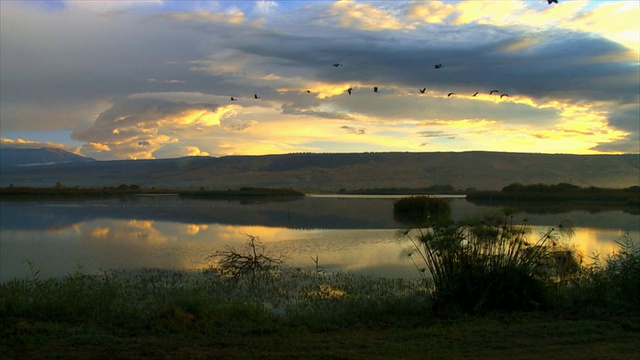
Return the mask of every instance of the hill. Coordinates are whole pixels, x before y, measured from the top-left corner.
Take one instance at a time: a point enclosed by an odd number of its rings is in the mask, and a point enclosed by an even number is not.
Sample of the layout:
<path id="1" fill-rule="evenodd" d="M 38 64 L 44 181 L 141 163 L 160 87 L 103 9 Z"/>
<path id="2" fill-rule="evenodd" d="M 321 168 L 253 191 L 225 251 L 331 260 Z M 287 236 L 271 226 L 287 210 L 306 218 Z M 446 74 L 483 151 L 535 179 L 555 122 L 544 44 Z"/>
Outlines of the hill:
<path id="1" fill-rule="evenodd" d="M 6 169 L 15 167 L 34 166 L 38 166 L 65 163 L 88 162 L 96 161 L 95 159 L 81 156 L 61 149 L 51 148 L 31 149 L 9 148 L 2 148 L 0 151 L 0 169 Z"/>
<path id="2" fill-rule="evenodd" d="M 341 189 L 392 188 L 418 188 L 447 184 L 459 189 L 476 188 L 482 190 L 498 190 L 512 183 L 531 184 L 547 184 L 568 183 L 584 187 L 590 186 L 619 188 L 640 185 L 640 158 L 638 154 L 615 155 L 583 155 L 515 153 L 471 151 L 465 152 L 393 153 L 346 153 L 267 155 L 259 156 L 191 157 L 173 159 L 72 162 L 40 166 L 2 168 L 0 186 L 51 186 L 60 183 L 70 186 L 116 186 L 120 184 L 136 184 L 144 188 L 221 189 L 244 187 L 290 187 L 305 191 L 320 191 L 335 192 Z"/>

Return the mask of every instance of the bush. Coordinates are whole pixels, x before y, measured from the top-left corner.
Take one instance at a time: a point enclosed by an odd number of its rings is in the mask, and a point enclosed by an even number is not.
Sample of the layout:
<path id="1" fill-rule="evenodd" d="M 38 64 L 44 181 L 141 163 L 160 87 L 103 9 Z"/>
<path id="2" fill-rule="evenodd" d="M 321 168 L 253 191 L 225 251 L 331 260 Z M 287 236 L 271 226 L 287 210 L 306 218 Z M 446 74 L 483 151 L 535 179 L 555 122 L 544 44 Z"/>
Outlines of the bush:
<path id="1" fill-rule="evenodd" d="M 394 204 L 394 219 L 399 222 L 413 226 L 422 226 L 429 223 L 440 222 L 448 222 L 451 218 L 451 207 L 447 200 L 425 196 L 413 196 L 397 200 Z"/>
<path id="2" fill-rule="evenodd" d="M 403 232 L 413 245 L 408 254 L 419 258 L 414 262 L 433 292 L 435 310 L 448 310 L 453 308 L 467 312 L 477 312 L 487 310 L 532 310 L 550 306 L 549 285 L 564 281 L 570 274 L 565 261 L 553 261 L 570 250 L 561 247 L 557 241 L 560 237 L 572 235 L 571 225 L 566 221 L 556 228 L 551 228 L 534 243 L 528 242 L 529 225 L 525 222 L 519 225 L 514 224 L 512 215 L 506 214 L 501 218 L 494 217 L 457 224 L 434 222 L 425 227 Z M 422 262 L 426 266 L 422 268 L 418 265 Z"/>

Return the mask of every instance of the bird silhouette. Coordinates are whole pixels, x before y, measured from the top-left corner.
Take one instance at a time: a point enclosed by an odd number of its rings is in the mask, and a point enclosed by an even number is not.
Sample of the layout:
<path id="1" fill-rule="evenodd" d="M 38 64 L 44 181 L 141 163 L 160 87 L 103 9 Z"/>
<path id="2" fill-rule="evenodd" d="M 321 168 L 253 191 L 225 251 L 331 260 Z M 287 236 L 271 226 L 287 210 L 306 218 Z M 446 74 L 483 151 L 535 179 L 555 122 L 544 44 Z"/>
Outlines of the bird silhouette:
<path id="1" fill-rule="evenodd" d="M 477 96 L 479 92 L 476 92 L 472 95 L 473 97 Z"/>
<path id="2" fill-rule="evenodd" d="M 353 89 L 352 88 L 348 88 L 347 91 L 350 96 L 351 94 Z"/>
<path id="3" fill-rule="evenodd" d="M 373 88 L 374 92 L 378 92 L 378 87 L 376 86 Z"/>
<path id="4" fill-rule="evenodd" d="M 310 90 L 306 90 L 306 92 L 310 94 L 312 92 Z"/>
<path id="5" fill-rule="evenodd" d="M 491 90 L 490 93 L 491 96 L 493 93 L 499 93 L 499 90 Z"/>
<path id="6" fill-rule="evenodd" d="M 257 99 L 261 98 L 256 94 L 254 94 L 254 98 Z"/>
<path id="7" fill-rule="evenodd" d="M 558 0 L 547 0 L 547 1 L 549 5 L 553 3 L 554 3 L 558 4 Z"/>
<path id="8" fill-rule="evenodd" d="M 437 69 L 439 69 L 443 67 L 443 65 L 441 64 L 436 64 L 435 67 Z"/>
<path id="9" fill-rule="evenodd" d="M 501 94 L 500 97 L 501 98 L 506 96 L 509 97 L 509 95 L 505 93 L 506 94 Z"/>
<path id="10" fill-rule="evenodd" d="M 232 96 L 231 99 L 231 101 L 236 101 L 237 99 Z"/>
<path id="11" fill-rule="evenodd" d="M 419 89 L 420 93 L 425 93 L 426 89 L 427 88 L 422 88 L 424 89 Z"/>
<path id="12" fill-rule="evenodd" d="M 338 67 L 343 65 L 340 63 L 335 63 L 331 66 Z"/>
<path id="13" fill-rule="evenodd" d="M 449 92 L 447 96 L 450 97 L 456 93 L 452 92 L 450 94 Z"/>

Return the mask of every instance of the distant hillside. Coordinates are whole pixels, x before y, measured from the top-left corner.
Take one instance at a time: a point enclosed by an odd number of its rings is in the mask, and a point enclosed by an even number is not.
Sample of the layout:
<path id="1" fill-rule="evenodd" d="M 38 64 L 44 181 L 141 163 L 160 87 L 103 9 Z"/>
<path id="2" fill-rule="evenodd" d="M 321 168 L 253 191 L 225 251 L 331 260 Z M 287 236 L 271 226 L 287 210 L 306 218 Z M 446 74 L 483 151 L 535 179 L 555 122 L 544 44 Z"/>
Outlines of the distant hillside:
<path id="1" fill-rule="evenodd" d="M 175 159 L 77 162 L 45 166 L 15 167 L 1 170 L 0 186 L 52 186 L 57 183 L 73 186 L 116 186 L 120 184 L 134 184 L 146 187 L 193 189 L 204 188 L 213 190 L 243 187 L 289 187 L 305 191 L 335 191 L 374 188 L 421 188 L 436 185 L 451 185 L 457 189 L 476 188 L 480 190 L 498 190 L 512 183 L 531 184 L 547 184 L 568 183 L 583 187 L 593 186 L 618 188 L 640 185 L 640 158 L 638 154 L 620 155 L 580 155 L 477 152 L 304 154 L 212 157 L 191 157 Z"/>
<path id="2" fill-rule="evenodd" d="M 3 169 L 15 167 L 47 165 L 65 163 L 88 162 L 97 161 L 94 159 L 77 155 L 64 150 L 52 148 L 30 149 L 6 148 L 0 148 L 0 168 Z"/>

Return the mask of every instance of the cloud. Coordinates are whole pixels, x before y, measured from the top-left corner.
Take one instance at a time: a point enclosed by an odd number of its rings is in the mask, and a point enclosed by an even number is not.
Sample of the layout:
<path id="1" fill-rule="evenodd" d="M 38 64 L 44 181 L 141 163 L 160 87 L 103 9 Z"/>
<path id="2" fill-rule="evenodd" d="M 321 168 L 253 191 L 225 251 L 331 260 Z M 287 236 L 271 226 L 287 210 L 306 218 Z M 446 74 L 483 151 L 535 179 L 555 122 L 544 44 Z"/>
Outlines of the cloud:
<path id="1" fill-rule="evenodd" d="M 375 31 L 387 29 L 400 30 L 406 28 L 406 24 L 394 16 L 391 12 L 366 3 L 361 3 L 351 0 L 340 0 L 330 5 L 328 13 L 332 17 L 337 20 L 340 27 L 349 28 L 353 28 L 363 30 Z"/>
<path id="2" fill-rule="evenodd" d="M 455 133 L 449 133 L 442 131 L 428 130 L 424 130 L 426 131 L 422 131 L 418 132 L 419 136 L 424 137 L 432 138 L 441 137 L 446 137 L 451 138 L 455 137 Z"/>
<path id="3" fill-rule="evenodd" d="M 366 134 L 366 129 L 362 128 L 357 128 L 345 125 L 340 128 L 344 130 L 349 134 L 362 135 Z"/>
<path id="4" fill-rule="evenodd" d="M 126 158 L 137 159 L 154 157 L 153 152 L 166 145 L 177 142 L 182 138 L 206 129 L 219 128 L 223 120 L 235 114 L 235 105 L 217 105 L 214 98 L 209 98 L 209 102 L 204 102 L 205 95 L 198 93 L 194 94 L 182 93 L 161 93 L 157 94 L 135 94 L 115 102 L 111 108 L 100 114 L 91 126 L 72 132 L 72 138 L 81 141 L 92 144 L 90 148 L 85 148 L 84 151 L 109 151 L 118 158 Z M 200 153 L 199 149 L 194 146 L 184 146 L 187 154 Z"/>
<path id="5" fill-rule="evenodd" d="M 26 140 L 19 138 L 16 139 L 0 138 L 0 148 L 55 148 L 70 151 L 75 150 L 71 146 L 64 144 L 49 142 L 34 141 L 30 140 Z"/>
<path id="6" fill-rule="evenodd" d="M 267 15 L 273 12 L 279 6 L 277 2 L 273 1 L 270 1 L 260 0 L 255 2 L 254 8 L 254 12 L 260 15 Z"/>
<path id="7" fill-rule="evenodd" d="M 226 154 L 316 151 L 344 151 L 348 149 L 413 151 L 424 150 L 424 136 L 431 139 L 427 150 L 506 149 L 583 153 L 632 149 L 638 138 L 639 86 L 637 27 L 637 3 L 563 2 L 549 6 L 542 2 L 443 2 L 437 1 L 379 2 L 346 1 L 310 2 L 304 6 L 270 2 L 169 2 L 140 3 L 131 1 L 106 10 L 106 4 L 82 5 L 72 1 L 54 9 L 1 1 L 0 61 L 2 65 L 0 109 L 0 127 L 3 132 L 72 130 L 72 138 L 84 143 L 81 152 L 103 159 L 175 157 L 193 153 Z M 507 99 L 487 94 L 493 88 L 510 95 Z M 350 136 L 365 128 L 367 136 Z M 435 63 L 445 65 L 436 71 Z M 423 95 L 417 89 L 429 88 Z"/>

